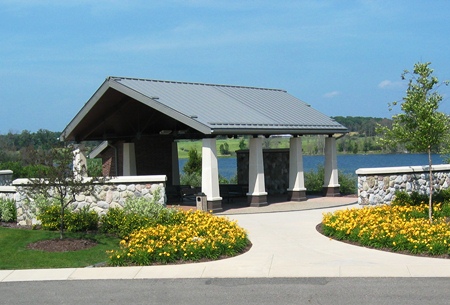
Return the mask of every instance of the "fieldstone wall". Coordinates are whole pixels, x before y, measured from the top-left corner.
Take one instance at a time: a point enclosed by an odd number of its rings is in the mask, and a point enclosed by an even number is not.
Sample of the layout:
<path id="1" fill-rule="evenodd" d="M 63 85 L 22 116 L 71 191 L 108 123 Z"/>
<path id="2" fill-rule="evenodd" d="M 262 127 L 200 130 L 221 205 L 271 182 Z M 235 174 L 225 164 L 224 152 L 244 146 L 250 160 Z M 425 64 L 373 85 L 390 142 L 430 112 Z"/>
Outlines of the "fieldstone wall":
<path id="1" fill-rule="evenodd" d="M 142 197 L 152 199 L 156 196 L 160 198 L 158 202 L 164 206 L 166 203 L 166 194 L 165 189 L 167 176 L 128 176 L 126 177 L 120 177 L 112 179 L 104 183 L 95 186 L 95 190 L 93 194 L 80 194 L 76 196 L 76 202 L 73 203 L 73 209 L 78 210 L 88 205 L 100 215 L 105 214 L 109 208 L 119 207 L 123 207 L 127 198 L 134 197 Z M 27 198 L 23 190 L 27 187 L 27 179 L 18 179 L 13 181 L 13 186 L 9 188 L 7 193 L 5 189 L 0 188 L 0 197 L 11 198 L 15 200 L 17 209 L 17 221 L 19 225 L 32 225 L 37 223 L 36 216 L 36 207 L 33 201 Z"/>
<path id="2" fill-rule="evenodd" d="M 289 186 L 289 149 L 263 149 L 264 171 L 266 191 L 270 194 L 286 194 Z M 249 150 L 240 150 L 236 151 L 238 184 L 243 185 L 248 185 L 249 161 Z"/>
<path id="3" fill-rule="evenodd" d="M 367 205 L 390 204 L 393 199 L 397 191 L 405 191 L 409 193 L 416 191 L 422 194 L 429 194 L 429 170 L 428 166 L 414 166 L 410 167 L 396 167 L 374 168 L 368 168 L 358 169 L 356 173 L 358 177 L 358 203 L 361 205 Z M 439 190 L 448 188 L 450 184 L 450 165 L 445 164 L 443 165 L 436 165 L 432 167 L 433 171 L 433 186 L 434 190 Z"/>

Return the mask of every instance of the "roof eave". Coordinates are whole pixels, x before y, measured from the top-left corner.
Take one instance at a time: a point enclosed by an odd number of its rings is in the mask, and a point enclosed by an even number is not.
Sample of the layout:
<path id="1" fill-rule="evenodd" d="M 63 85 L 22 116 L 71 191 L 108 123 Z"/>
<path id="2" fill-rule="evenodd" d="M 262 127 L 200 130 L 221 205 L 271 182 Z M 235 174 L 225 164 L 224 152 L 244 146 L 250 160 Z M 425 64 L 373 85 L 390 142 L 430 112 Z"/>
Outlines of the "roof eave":
<path id="1" fill-rule="evenodd" d="M 118 91 L 133 98 L 138 101 L 163 113 L 174 118 L 179 121 L 196 130 L 207 135 L 212 133 L 211 128 L 168 107 L 154 100 L 154 98 L 148 97 L 117 82 L 112 77 L 108 77 L 76 115 L 63 131 L 59 137 L 60 141 L 72 140 L 73 135 L 72 134 L 75 129 L 87 115 L 95 105 L 106 92 L 110 88 Z"/>
<path id="2" fill-rule="evenodd" d="M 77 114 L 66 127 L 63 131 L 59 137 L 60 141 L 66 141 L 76 127 L 85 117 L 102 96 L 107 90 L 109 88 L 108 79 L 106 79 L 103 83 L 86 103 Z"/>
<path id="3" fill-rule="evenodd" d="M 227 128 L 225 129 L 214 129 L 212 134 L 217 135 L 235 134 L 242 135 L 279 135 L 283 134 L 300 135 L 321 135 L 340 134 L 344 134 L 348 133 L 348 129 L 342 129 L 338 128 L 332 129 L 274 129 L 252 128 Z"/>
<path id="4" fill-rule="evenodd" d="M 182 123 L 202 133 L 207 135 L 212 133 L 212 129 L 208 126 L 199 122 L 198 121 L 183 114 L 157 101 L 155 97 L 149 97 L 122 84 L 118 82 L 114 81 L 114 79 L 110 77 L 109 82 L 109 86 L 114 89 L 122 93 L 127 95 L 136 100 L 166 115 L 173 118 Z"/>

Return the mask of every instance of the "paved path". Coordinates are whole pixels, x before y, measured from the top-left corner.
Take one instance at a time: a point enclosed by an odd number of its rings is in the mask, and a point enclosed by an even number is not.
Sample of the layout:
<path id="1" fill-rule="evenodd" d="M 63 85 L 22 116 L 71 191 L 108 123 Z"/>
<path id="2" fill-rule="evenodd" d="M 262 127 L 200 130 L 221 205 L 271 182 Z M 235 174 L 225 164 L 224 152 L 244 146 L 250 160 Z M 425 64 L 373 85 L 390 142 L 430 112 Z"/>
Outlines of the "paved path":
<path id="1" fill-rule="evenodd" d="M 318 233 L 315 228 L 322 218 L 323 213 L 357 205 L 354 198 L 343 197 L 334 199 L 317 198 L 301 203 L 281 203 L 261 209 L 255 214 L 256 208 L 237 211 L 228 210 L 224 212 L 230 219 L 237 220 L 240 225 L 248 230 L 253 246 L 247 253 L 231 258 L 212 262 L 175 265 L 136 267 L 71 268 L 61 269 L 17 270 L 0 270 L 0 282 L 19 281 L 117 279 L 210 278 L 257 278 L 280 277 L 450 277 L 450 259 L 439 259 L 410 256 L 359 247 L 332 240 Z"/>

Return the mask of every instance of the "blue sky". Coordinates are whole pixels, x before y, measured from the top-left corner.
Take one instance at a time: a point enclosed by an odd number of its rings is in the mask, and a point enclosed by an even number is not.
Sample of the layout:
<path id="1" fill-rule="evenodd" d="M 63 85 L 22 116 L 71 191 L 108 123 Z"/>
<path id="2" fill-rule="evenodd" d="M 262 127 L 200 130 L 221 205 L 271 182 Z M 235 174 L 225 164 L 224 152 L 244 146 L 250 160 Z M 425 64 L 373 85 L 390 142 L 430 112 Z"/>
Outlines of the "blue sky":
<path id="1" fill-rule="evenodd" d="M 72 1 L 50 0 L 0 0 L 0 134 L 25 130 L 36 131 L 41 128 L 61 132 L 108 75 L 156 79 L 277 88 L 283 89 L 329 116 L 360 116 L 391 117 L 394 113 L 388 111 L 388 103 L 403 98 L 407 84 L 399 77 L 404 69 L 412 69 L 416 62 L 430 62 L 440 80 L 450 79 L 450 0 L 420 1 L 385 1 L 307 0 L 247 1 L 167 0 L 163 1 L 129 0 L 82 0 Z M 450 88 L 442 86 L 438 91 L 445 96 L 440 110 L 450 114 Z"/>

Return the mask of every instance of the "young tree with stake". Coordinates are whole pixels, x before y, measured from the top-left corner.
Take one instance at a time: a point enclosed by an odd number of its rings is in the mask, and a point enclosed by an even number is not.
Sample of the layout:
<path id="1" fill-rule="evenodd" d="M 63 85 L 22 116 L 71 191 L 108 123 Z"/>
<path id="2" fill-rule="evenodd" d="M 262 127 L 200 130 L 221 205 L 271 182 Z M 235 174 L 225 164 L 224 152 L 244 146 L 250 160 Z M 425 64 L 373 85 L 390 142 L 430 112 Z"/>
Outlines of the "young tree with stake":
<path id="1" fill-rule="evenodd" d="M 408 86 L 405 97 L 403 97 L 402 102 L 393 102 L 392 106 L 400 105 L 402 112 L 392 117 L 393 124 L 391 129 L 378 125 L 377 132 L 381 135 L 380 140 L 381 144 L 388 147 L 403 145 L 409 152 L 428 153 L 429 183 L 429 219 L 432 223 L 432 213 L 433 209 L 432 200 L 433 189 L 432 158 L 432 152 L 438 151 L 441 145 L 448 142 L 450 127 L 449 117 L 445 114 L 438 111 L 439 105 L 442 100 L 442 96 L 436 91 L 440 84 L 438 78 L 434 76 L 429 62 L 425 63 L 416 63 L 412 72 L 405 70 L 402 75 L 402 80 L 409 78 Z M 390 110 L 393 110 L 390 104 Z M 447 85 L 447 82 L 442 83 Z"/>

